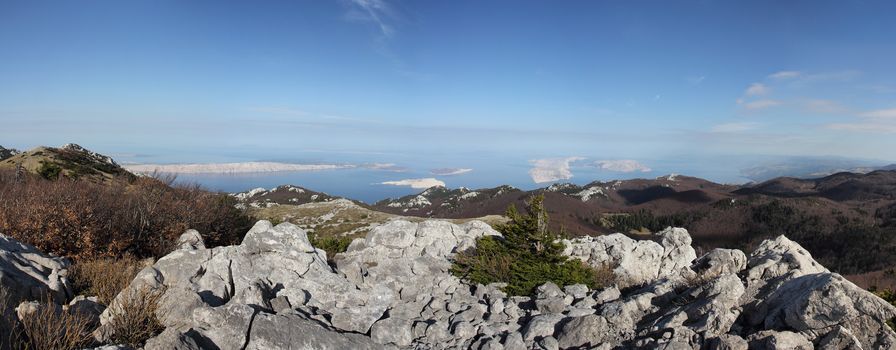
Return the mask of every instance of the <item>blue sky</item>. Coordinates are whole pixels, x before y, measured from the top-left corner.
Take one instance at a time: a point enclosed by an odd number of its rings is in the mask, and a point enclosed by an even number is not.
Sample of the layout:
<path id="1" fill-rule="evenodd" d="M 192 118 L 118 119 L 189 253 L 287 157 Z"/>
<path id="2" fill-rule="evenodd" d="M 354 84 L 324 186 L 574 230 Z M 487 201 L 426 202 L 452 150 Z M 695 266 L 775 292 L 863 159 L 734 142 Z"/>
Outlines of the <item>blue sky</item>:
<path id="1" fill-rule="evenodd" d="M 433 168 L 471 168 L 464 183 L 499 184 L 502 177 L 532 184 L 531 171 L 543 158 L 564 181 L 563 167 L 570 164 L 575 181 L 679 172 L 706 176 L 721 181 L 736 181 L 738 169 L 788 157 L 839 157 L 877 164 L 896 161 L 896 91 L 894 2 L 876 1 L 442 1 L 345 0 L 341 1 L 0 1 L 0 145 L 22 148 L 76 142 L 129 163 L 184 163 L 266 161 L 326 163 L 394 163 L 420 177 Z M 617 161 L 635 161 L 643 167 L 627 167 Z M 581 156 L 569 164 L 556 160 Z"/>

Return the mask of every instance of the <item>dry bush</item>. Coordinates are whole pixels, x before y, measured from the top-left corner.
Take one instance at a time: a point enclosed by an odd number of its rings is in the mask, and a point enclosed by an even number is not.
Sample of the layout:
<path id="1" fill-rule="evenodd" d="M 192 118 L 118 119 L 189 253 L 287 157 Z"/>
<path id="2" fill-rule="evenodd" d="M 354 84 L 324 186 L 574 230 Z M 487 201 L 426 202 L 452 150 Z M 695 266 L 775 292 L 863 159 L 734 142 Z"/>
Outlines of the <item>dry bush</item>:
<path id="1" fill-rule="evenodd" d="M 610 286 L 617 282 L 617 277 L 614 272 L 614 268 L 610 265 L 604 265 L 597 267 L 592 267 L 593 275 L 593 281 L 595 286 L 605 287 Z"/>
<path id="2" fill-rule="evenodd" d="M 90 318 L 75 312 L 65 311 L 59 306 L 52 302 L 42 302 L 35 312 L 23 314 L 11 331 L 11 344 L 13 349 L 56 349 L 60 350 L 81 349 L 87 347 L 93 343 L 92 322 Z"/>
<path id="3" fill-rule="evenodd" d="M 138 347 L 150 338 L 161 333 L 164 329 L 158 317 L 159 307 L 164 290 L 145 287 L 126 291 L 123 297 L 118 298 L 115 304 L 108 309 L 110 313 L 111 321 L 107 324 L 108 328 L 104 329 L 111 344 L 126 344 L 133 347 Z"/>
<path id="4" fill-rule="evenodd" d="M 177 237 L 189 227 L 201 232 L 208 246 L 237 244 L 251 225 L 251 220 L 245 213 L 235 207 L 235 199 L 223 194 L 208 192 L 195 185 L 181 185 L 173 183 L 173 178 L 139 177 L 130 182 L 114 181 L 103 183 L 67 178 L 51 181 L 32 176 L 21 182 L 13 181 L 13 175 L 8 172 L 0 173 L 0 231 L 17 239 L 34 245 L 42 251 L 75 258 L 117 257 L 128 253 L 139 257 L 162 256 L 171 250 Z"/>
<path id="5" fill-rule="evenodd" d="M 13 327 L 15 324 L 14 308 L 17 303 L 12 294 L 8 290 L 6 286 L 0 285 L 0 349 L 10 349 L 12 348 L 10 344 L 14 339 Z"/>
<path id="6" fill-rule="evenodd" d="M 109 305 L 116 295 L 127 287 L 130 282 L 143 267 L 143 263 L 132 256 L 127 255 L 119 259 L 105 258 L 78 261 L 69 268 L 69 279 L 75 294 L 97 296 L 101 304 Z"/>

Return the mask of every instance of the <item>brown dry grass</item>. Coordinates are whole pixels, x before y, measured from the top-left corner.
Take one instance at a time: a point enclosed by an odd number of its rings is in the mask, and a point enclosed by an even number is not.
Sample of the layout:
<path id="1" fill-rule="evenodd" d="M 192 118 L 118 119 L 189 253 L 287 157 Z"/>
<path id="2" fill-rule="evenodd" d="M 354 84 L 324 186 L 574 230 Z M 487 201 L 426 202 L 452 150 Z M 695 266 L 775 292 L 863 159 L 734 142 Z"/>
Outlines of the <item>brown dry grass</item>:
<path id="1" fill-rule="evenodd" d="M 108 305 L 121 291 L 125 289 L 143 267 L 143 263 L 132 256 L 127 255 L 120 259 L 104 258 L 78 261 L 69 268 L 69 278 L 75 294 L 97 296 L 101 304 Z"/>
<path id="2" fill-rule="evenodd" d="M 17 322 L 13 321 L 9 336 L 9 342 L 12 349 L 50 349 L 67 350 L 80 349 L 90 346 L 94 341 L 92 334 L 93 329 L 90 318 L 77 313 L 62 310 L 59 306 L 52 302 L 42 302 L 35 312 L 25 313 Z"/>
<path id="3" fill-rule="evenodd" d="M 237 244 L 251 225 L 251 220 L 241 211 L 235 208 L 235 200 L 227 195 L 209 192 L 195 186 L 175 184 L 173 178 L 140 177 L 130 182 L 95 183 L 90 181 L 64 178 L 52 182 L 31 175 L 25 182 L 15 182 L 12 172 L 0 171 L 0 232 L 33 245 L 42 251 L 75 258 L 115 257 L 130 253 L 139 257 L 161 256 L 169 252 L 178 236 L 188 228 L 198 229 L 209 246 Z"/>
<path id="4" fill-rule="evenodd" d="M 129 293 L 117 299 L 117 303 L 111 306 L 109 310 L 111 321 L 105 330 L 108 335 L 108 340 L 113 344 L 126 344 L 133 347 L 138 347 L 150 338 L 161 333 L 164 329 L 158 317 L 160 302 L 165 290 L 145 288 L 139 288 L 124 292 Z"/>

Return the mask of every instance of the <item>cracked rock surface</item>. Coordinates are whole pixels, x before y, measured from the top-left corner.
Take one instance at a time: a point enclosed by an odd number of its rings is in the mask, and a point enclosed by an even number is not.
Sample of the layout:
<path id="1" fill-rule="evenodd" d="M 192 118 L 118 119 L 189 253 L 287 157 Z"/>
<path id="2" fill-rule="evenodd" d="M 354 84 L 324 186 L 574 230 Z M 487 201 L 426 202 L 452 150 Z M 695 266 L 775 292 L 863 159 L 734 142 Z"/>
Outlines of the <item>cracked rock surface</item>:
<path id="1" fill-rule="evenodd" d="M 896 335 L 885 323 L 896 315 L 896 308 L 818 264 L 802 247 L 783 236 L 764 242 L 749 256 L 737 250 L 717 249 L 697 258 L 686 229 L 671 228 L 655 234 L 654 240 L 635 240 L 620 234 L 566 240 L 566 254 L 594 266 L 611 266 L 618 279 L 617 284 L 593 291 L 582 285 L 560 287 L 549 282 L 539 287 L 532 297 L 507 296 L 498 285 L 472 285 L 449 274 L 452 255 L 475 245 L 477 237 L 499 234 L 481 221 L 459 225 L 434 220 L 415 223 L 397 220 L 378 227 L 334 257 L 336 268 L 329 266 L 324 252 L 311 246 L 304 231 L 289 223 L 274 226 L 266 221 L 257 222 L 240 245 L 208 249 L 190 233 L 179 248 L 140 273 L 109 308 L 141 287 L 164 292 L 159 314 L 167 330 L 146 344 L 146 349 L 565 349 L 569 348 L 624 349 L 636 348 L 659 349 L 896 349 Z M 115 321 L 108 310 L 100 317 L 103 325 Z"/>

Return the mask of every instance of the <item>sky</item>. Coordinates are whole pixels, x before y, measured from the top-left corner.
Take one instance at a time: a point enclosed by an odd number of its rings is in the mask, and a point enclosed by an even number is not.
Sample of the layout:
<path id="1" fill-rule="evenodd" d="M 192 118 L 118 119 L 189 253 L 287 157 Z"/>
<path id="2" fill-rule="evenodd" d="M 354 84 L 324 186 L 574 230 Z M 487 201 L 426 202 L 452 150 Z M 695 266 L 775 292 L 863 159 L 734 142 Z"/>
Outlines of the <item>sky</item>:
<path id="1" fill-rule="evenodd" d="M 348 165 L 384 173 L 392 181 L 433 178 L 456 186 L 515 184 L 534 186 L 555 181 L 578 181 L 684 173 L 732 183 L 743 179 L 742 169 L 796 159 L 878 164 L 896 163 L 896 40 L 896 3 L 886 1 L 448 1 L 346 0 L 323 1 L 0 1 L 0 145 L 22 149 L 73 142 L 111 156 L 123 164 L 266 162 Z"/>

